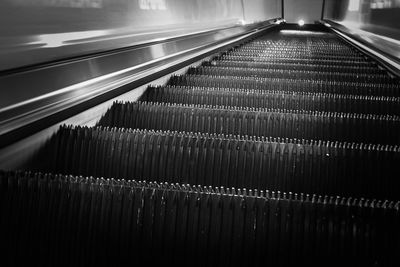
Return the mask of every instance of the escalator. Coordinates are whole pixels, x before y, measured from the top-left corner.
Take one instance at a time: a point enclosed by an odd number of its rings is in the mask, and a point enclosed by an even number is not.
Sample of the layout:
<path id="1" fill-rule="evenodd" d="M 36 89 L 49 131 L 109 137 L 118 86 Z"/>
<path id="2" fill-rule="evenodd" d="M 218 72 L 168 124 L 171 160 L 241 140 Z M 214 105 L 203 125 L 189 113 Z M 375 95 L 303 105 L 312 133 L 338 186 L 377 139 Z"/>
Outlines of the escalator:
<path id="1" fill-rule="evenodd" d="M 148 87 L 138 101 L 115 101 L 94 127 L 63 125 L 33 158 L 28 171 L 1 172 L 0 225 L 4 258 L 9 265 L 20 264 L 25 257 L 42 266 L 104 264 L 110 265 L 143 264 L 181 264 L 197 266 L 262 266 L 293 266 L 299 264 L 311 266 L 398 266 L 400 246 L 400 202 L 400 184 L 397 165 L 400 161 L 400 81 L 372 59 L 329 32 L 281 30 L 248 40 L 192 67 L 184 74 L 172 75 L 165 85 Z"/>

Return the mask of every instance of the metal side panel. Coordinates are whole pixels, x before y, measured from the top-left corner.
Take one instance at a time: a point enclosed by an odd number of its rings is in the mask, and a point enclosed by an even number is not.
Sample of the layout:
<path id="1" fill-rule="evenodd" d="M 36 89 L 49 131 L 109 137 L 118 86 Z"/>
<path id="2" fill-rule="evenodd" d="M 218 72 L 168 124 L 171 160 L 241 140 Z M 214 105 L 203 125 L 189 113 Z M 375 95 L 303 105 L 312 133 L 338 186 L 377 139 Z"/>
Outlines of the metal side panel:
<path id="1" fill-rule="evenodd" d="M 258 22 L 281 16 L 279 6 L 280 0 L 0 0 L 0 71 L 40 63 L 78 56 L 130 46 L 160 38 L 169 38 L 185 34 L 237 25 L 243 22 Z"/>
<path id="2" fill-rule="evenodd" d="M 102 116 L 110 107 L 114 101 L 134 101 L 138 100 L 150 84 L 153 85 L 163 85 L 167 82 L 171 74 L 175 74 L 177 75 L 185 73 L 190 66 L 198 66 L 204 59 L 201 60 L 201 61 L 194 63 L 166 76 L 160 78 L 138 87 L 128 92 L 111 99 L 86 110 L 67 119 L 59 122 L 45 129 L 39 131 L 21 140 L 0 149 L 0 169 L 5 170 L 25 169 L 29 167 L 30 162 L 32 158 L 62 125 L 77 125 L 91 127 L 95 126 Z"/>
<path id="3" fill-rule="evenodd" d="M 394 75 L 400 77 L 400 42 L 396 40 L 369 32 L 354 29 L 350 29 L 342 25 L 329 20 L 324 20 L 319 22 L 324 25 L 333 32 L 341 38 L 358 49 L 362 52 L 368 55 L 373 58 L 385 67 Z"/>
<path id="4" fill-rule="evenodd" d="M 77 124 L 90 126 L 94 125 L 115 99 L 122 100 L 126 99 L 135 100 L 143 93 L 148 83 L 162 84 L 166 82 L 170 74 L 186 70 L 188 66 L 235 45 L 264 33 L 269 30 L 274 30 L 276 23 L 271 21 L 266 23 L 259 24 L 258 27 L 252 26 L 245 32 L 226 37 L 223 32 L 216 36 L 217 41 L 211 42 L 199 43 L 195 46 L 163 56 L 142 64 L 136 65 L 84 81 L 37 98 L 3 110 L 0 114 L 1 119 L 0 126 L 1 133 L 0 140 L 0 169 L 6 169 L 22 168 L 29 157 L 26 151 L 32 154 L 63 124 Z M 42 78 L 46 85 L 45 76 L 37 77 L 39 83 Z M 120 56 L 118 60 L 124 60 Z"/>
<path id="5" fill-rule="evenodd" d="M 70 117 L 83 109 L 72 110 L 81 104 L 85 104 L 84 109 L 131 90 L 135 81 L 139 85 L 159 77 L 154 75 L 164 75 L 168 69 L 178 64 L 190 64 L 190 60 L 199 60 L 197 58 L 218 48 L 250 37 L 264 30 L 275 26 L 276 20 L 239 27 L 217 30 L 205 33 L 166 40 L 137 47 L 115 51 L 86 58 L 68 61 L 53 65 L 44 66 L 20 72 L 7 74 L 0 77 L 0 84 L 3 96 L 0 101 L 0 146 L 2 147 L 10 143 L 18 137 L 12 132 L 25 128 L 20 134 L 27 135 L 32 133 L 31 123 L 42 121 L 43 125 L 35 124 L 41 128 L 45 128 L 49 123 L 43 119 L 69 109 L 64 115 Z"/>

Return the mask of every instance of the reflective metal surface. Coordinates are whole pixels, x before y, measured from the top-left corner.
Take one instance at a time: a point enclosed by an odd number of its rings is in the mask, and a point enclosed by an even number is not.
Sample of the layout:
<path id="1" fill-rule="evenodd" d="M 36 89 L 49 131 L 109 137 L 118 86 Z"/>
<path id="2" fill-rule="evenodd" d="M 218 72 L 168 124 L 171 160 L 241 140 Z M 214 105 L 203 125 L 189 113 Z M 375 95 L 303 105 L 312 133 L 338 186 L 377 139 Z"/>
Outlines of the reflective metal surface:
<path id="1" fill-rule="evenodd" d="M 284 0 L 284 19 L 289 23 L 298 23 L 300 19 L 306 23 L 311 24 L 321 19 L 322 8 L 323 0 Z"/>
<path id="2" fill-rule="evenodd" d="M 264 20 L 272 18 L 281 17 L 282 15 L 281 8 L 282 10 L 282 0 L 243 0 L 244 16 L 244 20 L 247 22 L 265 21 Z"/>
<path id="3" fill-rule="evenodd" d="M 0 71 L 29 65 L 85 55 L 89 53 L 99 52 L 133 45 L 160 38 L 168 38 L 185 34 L 248 23 L 265 20 L 282 16 L 279 5 L 282 0 L 135 0 L 22 0 L 0 0 Z"/>
<path id="4" fill-rule="evenodd" d="M 376 36 L 383 36 L 395 40 L 400 40 L 400 0 L 325 0 L 324 19 L 330 20 L 343 25 L 347 28 L 353 31 L 359 30 L 358 34 L 367 36 L 368 38 L 375 39 Z M 368 36 L 364 33 L 366 32 L 372 33 Z"/>
<path id="5" fill-rule="evenodd" d="M 100 96 L 129 84 L 136 80 L 144 78 L 154 73 L 159 72 L 175 64 L 179 61 L 184 61 L 212 50 L 218 49 L 218 46 L 240 40 L 274 25 L 274 21 L 239 27 L 234 27 L 165 41 L 99 55 L 94 57 L 67 62 L 58 65 L 44 67 L 14 74 L 4 75 L 0 78 L 0 87 L 6 89 L 1 92 L 5 96 L 0 99 L 0 135 L 4 135 L 31 123 Z"/>
<path id="6" fill-rule="evenodd" d="M 181 75 L 187 72 L 187 69 L 192 66 L 199 66 L 205 60 L 211 59 L 214 56 L 212 55 L 184 67 L 167 75 L 138 87 L 125 93 L 86 110 L 63 121 L 61 121 L 47 128 L 37 132 L 12 144 L 0 149 L 0 169 L 5 170 L 26 169 L 29 161 L 38 150 L 56 133 L 62 125 L 78 125 L 92 127 L 96 125 L 101 118 L 115 101 L 136 101 L 150 85 L 163 85 L 167 83 L 171 75 Z"/>
<path id="7" fill-rule="evenodd" d="M 346 41 L 354 45 L 354 46 L 370 56 L 387 68 L 393 75 L 400 77 L 400 46 L 398 45 L 399 41 L 391 39 L 386 38 L 369 32 L 363 31 L 356 29 L 350 29 L 340 24 L 328 20 L 324 20 L 320 22 L 327 27 L 336 34 L 341 37 Z"/>
<path id="8" fill-rule="evenodd" d="M 49 33 L 23 37 L 19 36 L 15 37 L 8 37 L 0 36 L 1 49 L 0 52 L 0 71 L 26 66 L 76 57 L 89 54 L 107 51 L 113 49 L 142 44 L 166 38 L 178 37 L 183 35 L 197 33 L 227 27 L 232 27 L 237 26 L 236 21 L 232 21 L 219 24 L 206 23 L 184 26 L 181 25 L 177 26 L 150 27 L 140 30 L 124 29 L 91 30 L 87 31 L 56 33 Z"/>
<path id="9" fill-rule="evenodd" d="M 356 28 L 349 28 L 337 23 L 331 22 L 333 21 L 326 20 L 328 24 L 356 38 L 363 41 L 393 57 L 400 60 L 400 41 L 395 39 L 390 38 L 382 35 L 380 35 L 370 32 Z"/>
<path id="10" fill-rule="evenodd" d="M 342 35 L 350 41 L 357 42 L 357 45 L 373 56 L 384 64 L 396 74 L 400 73 L 400 1 L 396 0 L 325 0 L 324 21 L 328 27 L 332 27 L 338 34 Z"/>

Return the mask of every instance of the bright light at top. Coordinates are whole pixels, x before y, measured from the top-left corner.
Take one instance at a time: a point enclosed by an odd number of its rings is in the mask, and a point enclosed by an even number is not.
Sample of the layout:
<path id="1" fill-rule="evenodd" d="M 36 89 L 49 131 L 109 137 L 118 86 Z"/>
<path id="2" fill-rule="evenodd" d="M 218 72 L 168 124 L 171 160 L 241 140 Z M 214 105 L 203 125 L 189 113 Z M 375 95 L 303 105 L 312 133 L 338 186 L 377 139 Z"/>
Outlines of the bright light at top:
<path id="1" fill-rule="evenodd" d="M 303 19 L 300 19 L 298 22 L 299 27 L 300 26 L 303 26 L 305 23 Z"/>
<path id="2" fill-rule="evenodd" d="M 35 41 L 29 43 L 29 45 L 40 45 L 41 47 L 52 48 L 59 47 L 73 43 L 83 39 L 97 38 L 100 37 L 105 36 L 108 32 L 104 30 L 95 30 L 91 31 L 68 32 L 64 33 L 56 33 L 39 35 L 35 36 Z"/>
<path id="3" fill-rule="evenodd" d="M 237 22 L 241 25 L 246 25 L 247 24 L 245 20 L 242 19 Z"/>
<path id="4" fill-rule="evenodd" d="M 348 10 L 351 11 L 359 11 L 360 4 L 360 0 L 350 0 L 348 7 Z"/>

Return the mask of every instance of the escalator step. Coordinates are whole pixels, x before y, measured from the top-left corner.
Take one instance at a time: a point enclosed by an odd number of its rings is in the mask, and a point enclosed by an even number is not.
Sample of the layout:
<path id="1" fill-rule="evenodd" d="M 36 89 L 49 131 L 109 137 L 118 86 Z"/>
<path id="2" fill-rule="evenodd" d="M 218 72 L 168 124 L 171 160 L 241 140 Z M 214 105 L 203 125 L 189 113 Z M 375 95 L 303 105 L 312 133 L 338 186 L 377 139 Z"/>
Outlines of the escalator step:
<path id="1" fill-rule="evenodd" d="M 376 67 L 366 66 L 358 66 L 328 65 L 323 65 L 308 63 L 309 64 L 299 63 L 291 63 L 269 62 L 240 61 L 226 60 L 221 60 L 215 59 L 210 62 L 203 63 L 203 66 L 213 66 L 235 68 L 246 68 L 261 69 L 265 70 L 269 69 L 280 70 L 286 70 L 290 71 L 293 70 L 326 72 L 343 73 L 349 73 L 372 74 L 377 74 L 382 75 L 387 73 L 383 70 Z"/>
<path id="2" fill-rule="evenodd" d="M 374 75 L 362 73 L 352 73 L 330 72 L 309 71 L 297 70 L 289 70 L 269 69 L 243 68 L 221 67 L 214 66 L 210 67 L 190 67 L 187 74 L 198 75 L 230 76 L 245 76 L 255 78 L 283 78 L 287 79 L 314 80 L 330 81 L 349 82 L 374 83 L 393 84 L 398 84 L 398 80 L 385 74 L 376 74 Z"/>
<path id="3" fill-rule="evenodd" d="M 271 64 L 275 63 L 280 64 L 312 64 L 324 66 L 339 66 L 341 65 L 347 67 L 357 66 L 358 67 L 370 67 L 374 64 L 369 61 L 361 59 L 344 59 L 342 60 L 338 59 L 334 59 L 302 58 L 278 58 L 270 57 L 272 58 L 264 57 L 254 57 L 240 56 L 227 54 L 223 54 L 220 58 L 222 60 L 239 61 L 250 62 L 267 63 Z"/>
<path id="4" fill-rule="evenodd" d="M 250 43 L 252 44 L 246 44 L 233 49 L 228 52 L 237 53 L 257 53 L 274 54 L 278 54 L 278 55 L 282 54 L 297 55 L 295 54 L 304 55 L 329 56 L 343 56 L 358 57 L 362 58 L 362 56 L 354 51 L 348 48 L 338 47 L 333 48 L 332 46 L 330 47 L 309 46 L 305 47 L 283 46 L 276 47 L 272 46 L 268 46 L 268 44 L 263 44 L 257 43 L 259 44 Z"/>
<path id="5" fill-rule="evenodd" d="M 322 81 L 323 80 L 299 80 L 284 78 L 261 78 L 234 76 L 217 76 L 214 74 L 210 75 L 188 75 L 172 76 L 168 85 L 181 86 L 212 87 L 217 88 L 237 88 L 249 90 L 281 91 L 288 92 L 299 92 L 322 93 L 335 94 L 352 95 L 375 96 L 387 96 L 400 97 L 400 84 L 377 84 L 354 82 Z"/>
<path id="6" fill-rule="evenodd" d="M 400 98 L 390 97 L 386 97 L 343 95 L 316 93 L 294 92 L 254 90 L 219 88 L 180 86 L 159 86 L 155 87 L 149 86 L 140 101 L 204 105 L 219 106 L 232 106 L 260 108 L 268 108 L 294 110 L 303 110 L 333 112 L 355 113 L 366 114 L 384 114 L 400 115 Z"/>
<path id="7" fill-rule="evenodd" d="M 28 253 L 31 262 L 52 265 L 116 264 L 177 263 L 199 266 L 210 265 L 258 265 L 268 262 L 276 266 L 303 263 L 312 266 L 323 264 L 329 257 L 331 266 L 339 264 L 388 266 L 399 262 L 396 251 L 399 246 L 400 234 L 398 226 L 400 222 L 399 203 L 384 201 L 272 192 L 252 192 L 241 190 L 140 182 L 110 180 L 35 173 L 1 173 L 2 205 L 7 208 L 2 209 L 1 242 L 4 248 L 3 263 L 17 266 Z M 16 244 L 21 250 L 13 249 Z"/>
<path id="8" fill-rule="evenodd" d="M 359 56 L 360 54 L 356 51 L 347 46 L 341 45 L 325 45 L 320 43 L 310 44 L 305 44 L 307 43 L 292 45 L 294 44 L 285 44 L 273 42 L 265 42 L 255 41 L 253 42 L 244 44 L 233 49 L 233 51 L 259 51 L 274 52 L 278 53 L 283 52 L 309 53 L 319 54 L 336 55 L 352 55 Z"/>
<path id="9" fill-rule="evenodd" d="M 271 58 L 278 59 L 308 59 L 312 60 L 316 59 L 321 60 L 357 60 L 363 61 L 361 60 L 366 60 L 363 56 L 359 55 L 326 55 L 320 54 L 322 55 L 316 55 L 311 52 L 309 53 L 294 53 L 290 54 L 290 53 L 286 54 L 285 52 L 280 52 L 272 53 L 274 52 L 252 51 L 238 51 L 232 50 L 234 51 L 229 51 L 229 55 L 250 58 L 256 57 L 260 60 L 267 60 Z"/>
<path id="10" fill-rule="evenodd" d="M 142 102 L 115 102 L 101 119 L 98 125 L 111 127 L 141 129 L 165 130 L 222 134 L 230 134 L 256 136 L 265 136 L 289 138 L 366 143 L 387 144 L 399 144 L 400 138 L 400 118 L 394 115 L 372 115 L 344 113 L 335 113 L 311 111 L 263 109 L 254 108 L 196 105 Z"/>
<path id="11" fill-rule="evenodd" d="M 266 189 L 283 191 L 377 198 L 386 198 L 395 199 L 400 193 L 400 181 L 396 178 L 397 163 L 400 159 L 400 148 L 396 146 L 384 146 L 330 142 L 281 139 L 275 138 L 237 137 L 233 136 L 140 130 L 76 127 L 62 127 L 49 143 L 38 159 L 49 164 L 41 169 L 48 172 L 111 178 L 142 179 L 153 181 L 209 186 L 217 186 L 256 189 L 262 190 Z"/>

